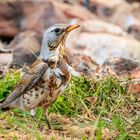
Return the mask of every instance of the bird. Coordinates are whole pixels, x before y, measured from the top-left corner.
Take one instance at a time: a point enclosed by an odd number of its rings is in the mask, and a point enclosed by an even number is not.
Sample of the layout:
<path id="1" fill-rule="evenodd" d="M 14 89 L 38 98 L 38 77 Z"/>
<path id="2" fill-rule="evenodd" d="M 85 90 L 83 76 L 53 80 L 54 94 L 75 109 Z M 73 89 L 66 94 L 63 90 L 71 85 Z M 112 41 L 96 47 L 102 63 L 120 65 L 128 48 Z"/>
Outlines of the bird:
<path id="1" fill-rule="evenodd" d="M 50 124 L 47 118 L 47 114 L 48 108 L 53 104 L 51 103 L 55 102 L 60 95 L 67 86 L 74 72 L 72 68 L 67 62 L 64 58 L 65 54 L 64 51 L 66 39 L 69 33 L 73 30 L 79 27 L 81 25 L 75 24 L 55 24 L 51 26 L 44 32 L 44 34 L 40 51 L 40 54 L 36 61 L 35 61 L 27 71 L 21 78 L 19 82 L 15 87 L 11 93 L 0 105 L 0 110 L 8 110 L 14 108 L 19 108 L 24 111 L 29 111 L 32 117 L 33 115 L 33 118 L 36 114 L 36 108 L 38 107 L 42 107 L 43 109 L 44 115 L 49 129 L 51 128 Z"/>

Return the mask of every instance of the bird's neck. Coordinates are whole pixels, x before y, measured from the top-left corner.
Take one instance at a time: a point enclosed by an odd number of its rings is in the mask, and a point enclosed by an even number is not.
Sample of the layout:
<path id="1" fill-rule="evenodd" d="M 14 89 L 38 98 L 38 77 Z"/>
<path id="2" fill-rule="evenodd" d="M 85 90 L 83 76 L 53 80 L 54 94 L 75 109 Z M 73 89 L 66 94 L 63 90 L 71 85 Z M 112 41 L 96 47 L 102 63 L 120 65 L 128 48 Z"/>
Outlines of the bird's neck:
<path id="1" fill-rule="evenodd" d="M 56 63 L 57 64 L 60 60 L 61 58 L 62 60 L 62 56 L 63 57 L 61 53 L 62 47 L 63 46 L 58 46 L 55 51 L 50 51 L 49 48 L 48 44 L 46 42 L 48 41 L 43 38 L 41 49 L 40 53 L 39 58 L 46 62 L 48 62 L 52 61 Z"/>
<path id="2" fill-rule="evenodd" d="M 40 53 L 39 58 L 44 59 L 46 60 L 52 56 L 52 54 L 49 49 L 47 42 L 47 39 L 45 39 L 45 36 L 42 41 L 42 43 Z"/>

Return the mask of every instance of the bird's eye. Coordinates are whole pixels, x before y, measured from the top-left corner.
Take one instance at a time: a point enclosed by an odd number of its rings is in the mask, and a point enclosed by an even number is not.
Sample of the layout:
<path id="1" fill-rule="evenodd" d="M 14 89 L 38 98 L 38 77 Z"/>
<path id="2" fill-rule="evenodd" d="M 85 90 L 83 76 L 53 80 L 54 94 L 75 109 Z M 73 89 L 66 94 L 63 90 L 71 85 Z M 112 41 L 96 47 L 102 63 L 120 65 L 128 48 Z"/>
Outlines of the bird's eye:
<path id="1" fill-rule="evenodd" d="M 59 33 L 61 30 L 58 28 L 57 27 L 54 31 L 57 33 Z"/>

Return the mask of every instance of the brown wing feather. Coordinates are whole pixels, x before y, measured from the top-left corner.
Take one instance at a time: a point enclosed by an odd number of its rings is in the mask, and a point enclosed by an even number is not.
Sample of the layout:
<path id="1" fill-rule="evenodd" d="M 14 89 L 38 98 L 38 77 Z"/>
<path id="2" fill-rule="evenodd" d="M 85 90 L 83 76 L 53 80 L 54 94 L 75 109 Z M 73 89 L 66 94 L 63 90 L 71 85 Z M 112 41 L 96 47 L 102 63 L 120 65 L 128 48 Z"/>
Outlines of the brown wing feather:
<path id="1" fill-rule="evenodd" d="M 48 66 L 47 64 L 43 62 L 39 59 L 38 60 L 34 62 L 30 69 L 29 68 L 28 72 L 23 75 L 19 83 L 15 88 L 14 90 L 7 98 L 0 106 L 0 110 L 1 109 L 8 107 L 9 104 L 23 94 L 24 94 L 24 92 L 30 88 L 35 85 L 45 72 L 47 70 Z"/>

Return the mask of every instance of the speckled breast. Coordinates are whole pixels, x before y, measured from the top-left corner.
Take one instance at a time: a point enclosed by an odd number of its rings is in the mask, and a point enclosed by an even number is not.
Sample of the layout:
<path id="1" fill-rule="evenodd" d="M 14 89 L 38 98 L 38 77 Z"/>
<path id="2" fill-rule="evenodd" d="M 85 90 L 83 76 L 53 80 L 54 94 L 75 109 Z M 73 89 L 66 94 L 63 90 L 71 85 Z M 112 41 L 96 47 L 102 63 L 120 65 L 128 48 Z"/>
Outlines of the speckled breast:
<path id="1" fill-rule="evenodd" d="M 42 107 L 48 108 L 57 98 L 63 91 L 66 87 L 69 81 L 70 76 L 68 77 L 69 76 L 64 73 L 63 72 L 61 69 L 55 68 L 57 69 L 50 69 L 45 73 L 43 77 L 43 81 L 46 81 L 46 88 L 47 90 L 43 92 L 46 92 L 47 91 L 46 95 L 47 93 L 47 95 L 42 102 L 39 103 L 39 106 L 44 106 Z"/>
<path id="2" fill-rule="evenodd" d="M 68 71 L 66 66 L 62 65 L 60 65 L 60 67 L 53 68 L 48 68 L 47 70 L 38 83 L 31 89 L 25 93 L 22 97 L 22 108 L 25 109 L 29 110 L 35 108 L 36 106 L 40 106 L 46 108 L 48 108 L 57 98 L 63 91 L 66 87 L 70 79 L 70 75 Z"/>

